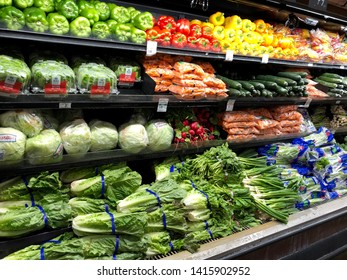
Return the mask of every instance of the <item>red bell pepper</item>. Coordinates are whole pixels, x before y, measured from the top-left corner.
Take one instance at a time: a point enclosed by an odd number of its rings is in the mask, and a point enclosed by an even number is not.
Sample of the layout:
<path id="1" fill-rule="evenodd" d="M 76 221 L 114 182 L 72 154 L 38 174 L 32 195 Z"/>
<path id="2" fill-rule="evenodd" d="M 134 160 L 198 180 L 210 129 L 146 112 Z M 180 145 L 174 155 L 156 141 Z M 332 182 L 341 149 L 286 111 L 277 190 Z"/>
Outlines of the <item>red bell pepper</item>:
<path id="1" fill-rule="evenodd" d="M 176 32 L 182 33 L 183 34 L 187 36 L 189 36 L 190 32 L 190 21 L 188 19 L 182 18 L 183 19 L 179 19 L 176 23 Z"/>
<path id="2" fill-rule="evenodd" d="M 172 35 L 170 31 L 166 29 L 164 29 L 160 31 L 160 35 L 158 39 L 157 40 L 159 44 L 159 45 L 164 46 L 170 46 L 171 44 L 171 39 Z"/>
<path id="3" fill-rule="evenodd" d="M 147 40 L 151 41 L 155 41 L 159 38 L 161 34 L 160 34 L 162 30 L 157 26 L 154 27 L 146 31 L 147 39 Z"/>
<path id="4" fill-rule="evenodd" d="M 198 48 L 197 47 L 198 39 L 200 39 L 195 36 L 188 36 L 187 39 L 187 47 L 194 49 Z"/>
<path id="5" fill-rule="evenodd" d="M 202 29 L 202 37 L 208 39 L 208 40 L 212 40 L 213 38 L 213 29 L 209 26 L 203 26 Z"/>
<path id="6" fill-rule="evenodd" d="M 171 16 L 161 16 L 158 18 L 157 25 L 162 29 L 166 29 L 170 31 L 172 34 L 176 29 L 176 24 L 175 19 Z"/>
<path id="7" fill-rule="evenodd" d="M 216 52 L 220 52 L 221 50 L 221 45 L 219 41 L 215 39 L 211 41 L 211 51 Z"/>
<path id="8" fill-rule="evenodd" d="M 211 45 L 210 41 L 206 38 L 205 38 L 202 37 L 198 39 L 197 46 L 199 50 L 206 51 L 210 50 L 211 46 Z"/>
<path id="9" fill-rule="evenodd" d="M 187 38 L 184 34 L 180 33 L 175 33 L 174 35 L 173 33 L 172 40 L 172 46 L 178 48 L 182 48 L 186 46 L 187 42 Z"/>
<path id="10" fill-rule="evenodd" d="M 202 29 L 200 25 L 198 24 L 192 24 L 190 27 L 190 34 L 188 35 L 193 36 L 194 36 L 198 38 L 201 37 L 202 33 Z"/>

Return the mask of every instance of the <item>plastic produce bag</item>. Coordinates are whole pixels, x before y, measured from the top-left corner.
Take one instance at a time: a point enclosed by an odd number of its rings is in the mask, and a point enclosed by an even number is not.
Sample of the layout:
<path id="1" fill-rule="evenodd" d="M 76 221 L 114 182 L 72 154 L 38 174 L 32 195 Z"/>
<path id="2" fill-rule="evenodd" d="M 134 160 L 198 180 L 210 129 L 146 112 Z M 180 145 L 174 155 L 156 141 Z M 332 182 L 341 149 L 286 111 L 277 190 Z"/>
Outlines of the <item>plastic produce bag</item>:
<path id="1" fill-rule="evenodd" d="M 14 162 L 23 159 L 25 151 L 26 139 L 27 139 L 25 134 L 18 130 L 13 128 L 4 127 L 0 127 L 0 161 L 2 165 L 4 161 L 5 162 Z"/>
<path id="2" fill-rule="evenodd" d="M 121 57 L 113 57 L 110 62 L 109 66 L 115 73 L 118 79 L 120 85 L 121 84 L 127 84 L 141 81 L 141 68 L 139 64 L 133 61 L 128 60 Z"/>
<path id="3" fill-rule="evenodd" d="M 146 148 L 149 143 L 148 136 L 145 128 L 142 124 L 125 123 L 120 127 L 119 132 L 119 146 L 125 151 L 131 153 L 137 153 L 141 152 L 144 148 Z"/>
<path id="4" fill-rule="evenodd" d="M 7 111 L 0 115 L 0 126 L 5 127 L 11 127 L 19 130 L 24 133 L 28 137 L 32 137 L 38 135 L 42 131 L 44 127 L 43 120 L 39 112 L 34 110 L 20 110 L 16 111 Z"/>
<path id="5" fill-rule="evenodd" d="M 76 72 L 79 67 L 83 64 L 89 63 L 93 63 L 100 64 L 106 66 L 106 62 L 101 58 L 97 56 L 93 55 L 93 56 L 88 54 L 85 54 L 81 55 L 73 56 L 71 60 L 71 65 L 74 71 Z"/>
<path id="6" fill-rule="evenodd" d="M 156 120 L 153 120 L 148 123 L 146 127 L 147 134 L 148 136 L 149 144 L 148 146 L 150 150 L 154 151 L 158 151 L 165 150 L 169 148 L 170 148 L 174 135 L 174 131 L 170 124 L 168 124 L 165 120 L 161 120 L 160 119 Z"/>
<path id="7" fill-rule="evenodd" d="M 31 86 L 33 93 L 45 93 L 47 96 L 59 94 L 59 95 L 63 95 L 76 92 L 75 79 L 75 74 L 71 68 L 67 65 L 61 62 L 50 60 L 36 62 L 31 68 L 33 77 Z"/>
<path id="8" fill-rule="evenodd" d="M 31 72 L 29 68 L 25 62 L 19 59 L 4 55 L 0 55 L 0 94 L 9 96 L 7 95 L 11 94 L 16 95 L 21 93 L 24 94 L 28 93 L 28 87 L 30 82 L 31 76 Z"/>
<path id="9" fill-rule="evenodd" d="M 85 63 L 87 64 L 82 64 L 78 67 L 76 71 L 77 85 L 78 88 L 81 93 L 90 93 L 93 97 L 102 96 L 118 93 L 117 86 L 117 79 L 116 75 L 112 70 L 105 66 L 100 64 L 92 63 Z"/>
<path id="10" fill-rule="evenodd" d="M 65 151 L 69 154 L 84 154 L 88 152 L 91 146 L 91 132 L 89 127 L 87 123 L 82 119 L 77 119 L 70 122 L 64 124 L 60 130 L 60 135 L 62 139 Z"/>
<path id="11" fill-rule="evenodd" d="M 115 149 L 118 143 L 118 132 L 116 128 L 112 123 L 98 120 L 94 120 L 89 123 L 89 124 L 91 132 L 91 144 L 90 151 L 95 151 L 110 150 Z"/>
<path id="12" fill-rule="evenodd" d="M 37 50 L 39 51 L 32 52 L 30 53 L 29 58 L 29 64 L 30 68 L 36 63 L 40 61 L 45 61 L 50 60 L 60 62 L 65 64 L 68 65 L 68 61 L 66 57 L 62 54 L 58 52 L 49 50 Z"/>
<path id="13" fill-rule="evenodd" d="M 27 140 L 25 152 L 26 152 L 26 156 L 30 164 L 36 165 L 37 164 L 45 164 L 58 162 L 62 160 L 63 154 L 63 147 L 62 140 L 59 133 L 53 129 L 44 129 L 41 133 L 34 137 L 30 138 Z"/>

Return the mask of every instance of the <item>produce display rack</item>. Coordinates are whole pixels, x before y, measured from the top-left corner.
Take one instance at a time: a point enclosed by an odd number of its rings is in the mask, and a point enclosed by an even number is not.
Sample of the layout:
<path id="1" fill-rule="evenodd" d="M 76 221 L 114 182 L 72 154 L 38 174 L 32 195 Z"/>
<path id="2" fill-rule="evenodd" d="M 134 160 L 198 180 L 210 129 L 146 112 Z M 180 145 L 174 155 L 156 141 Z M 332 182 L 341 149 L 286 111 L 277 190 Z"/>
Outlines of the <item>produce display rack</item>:
<path id="1" fill-rule="evenodd" d="M 274 221 L 236 233 L 230 236 L 212 241 L 202 245 L 197 253 L 182 252 L 165 257 L 165 259 L 294 259 L 331 258 L 340 251 L 346 249 L 347 239 L 347 196 L 292 214 L 287 225 Z M 111 96 L 107 99 L 94 100 L 86 96 L 77 95 L 71 95 L 61 99 L 49 99 L 41 95 L 20 95 L 16 98 L 0 97 L 0 110 L 27 108 L 39 108 L 62 109 L 73 108 L 100 109 L 123 108 L 157 108 L 159 99 L 164 98 L 168 99 L 168 107 L 182 108 L 187 107 L 225 107 L 229 99 L 235 100 L 235 107 L 268 106 L 292 104 L 307 106 L 308 98 L 230 98 L 223 100 L 180 100 L 171 95 L 160 95 L 148 94 L 144 88 L 134 90 L 130 89 L 121 89 L 119 95 Z M 117 161 L 147 160 L 167 157 L 173 155 L 184 155 L 200 153 L 212 147 L 226 142 L 222 140 L 198 144 L 185 144 L 173 145 L 167 151 L 154 153 L 148 150 L 136 155 L 128 154 L 121 150 L 93 153 L 89 153 L 82 157 L 65 155 L 62 162 L 48 165 L 31 165 L 25 161 L 15 166 L 0 166 L 0 175 L 13 176 L 24 175 L 46 170 L 55 171 L 75 167 L 104 164 Z M 29 42 L 77 46 L 85 48 L 116 49 L 142 53 L 146 53 L 146 45 L 141 45 L 89 38 L 80 38 L 25 31 L 13 31 L 0 28 L 0 42 L 11 40 Z M 157 52 L 159 53 L 189 56 L 211 60 L 219 60 L 226 63 L 245 62 L 260 65 L 281 65 L 289 67 L 327 69 L 343 71 L 347 65 L 275 59 L 269 59 L 265 64 L 262 57 L 257 57 L 234 55 L 232 61 L 226 61 L 226 55 L 221 53 L 201 52 L 192 50 L 158 47 Z M 0 240 L 0 257 L 7 253 L 31 244 L 38 244 L 46 241 L 70 229 L 62 229 L 48 232 L 42 232 L 34 235 L 13 240 Z M 271 143 L 288 141 L 307 134 L 296 134 L 238 142 L 228 144 L 232 149 L 239 150 L 250 147 L 255 147 Z M 326 98 L 309 100 L 311 105 L 332 104 L 347 104 L 347 98 Z M 144 7 L 148 10 L 156 12 L 180 16 L 189 14 L 167 9 L 157 9 L 135 3 L 133 7 Z M 265 1 L 287 7 L 289 1 Z M 345 24 L 347 19 L 342 16 L 334 19 Z M 302 7 L 298 4 L 293 4 L 298 11 L 302 11 Z M 194 15 L 195 18 L 205 19 L 205 15 Z M 115 3 L 131 4 L 130 3 L 115 1 Z M 226 5 L 230 1 L 221 1 Z M 311 11 L 314 16 L 317 11 Z M 332 16 L 328 12 L 326 16 Z"/>

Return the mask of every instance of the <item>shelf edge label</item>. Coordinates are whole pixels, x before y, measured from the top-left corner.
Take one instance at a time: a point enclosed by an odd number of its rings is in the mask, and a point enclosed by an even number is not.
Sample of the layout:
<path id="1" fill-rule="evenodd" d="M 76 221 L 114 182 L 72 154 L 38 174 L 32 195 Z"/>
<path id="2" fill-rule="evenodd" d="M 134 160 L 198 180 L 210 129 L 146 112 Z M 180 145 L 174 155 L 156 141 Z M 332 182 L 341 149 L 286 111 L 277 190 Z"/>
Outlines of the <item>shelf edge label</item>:
<path id="1" fill-rule="evenodd" d="M 71 109 L 71 103 L 69 102 L 60 102 L 59 105 L 59 109 Z"/>
<path id="2" fill-rule="evenodd" d="M 226 52 L 225 61 L 231 61 L 229 62 L 233 61 L 234 55 L 234 51 L 232 50 L 227 50 Z"/>
<path id="3" fill-rule="evenodd" d="M 152 56 L 156 54 L 157 52 L 157 42 L 155 41 L 147 41 L 146 56 Z"/>
<path id="4" fill-rule="evenodd" d="M 308 97 L 305 103 L 306 104 L 301 105 L 298 105 L 298 107 L 303 108 L 309 108 L 310 104 L 312 100 L 312 98 Z"/>
<path id="5" fill-rule="evenodd" d="M 226 106 L 226 112 L 230 112 L 233 111 L 235 102 L 235 100 L 229 99 Z"/>
<path id="6" fill-rule="evenodd" d="M 269 54 L 263 54 L 262 58 L 261 63 L 266 64 L 268 63 L 269 59 Z"/>
<path id="7" fill-rule="evenodd" d="M 169 104 L 169 99 L 167 98 L 159 98 L 157 109 L 157 112 L 165 112 L 163 113 L 167 112 L 168 102 Z"/>

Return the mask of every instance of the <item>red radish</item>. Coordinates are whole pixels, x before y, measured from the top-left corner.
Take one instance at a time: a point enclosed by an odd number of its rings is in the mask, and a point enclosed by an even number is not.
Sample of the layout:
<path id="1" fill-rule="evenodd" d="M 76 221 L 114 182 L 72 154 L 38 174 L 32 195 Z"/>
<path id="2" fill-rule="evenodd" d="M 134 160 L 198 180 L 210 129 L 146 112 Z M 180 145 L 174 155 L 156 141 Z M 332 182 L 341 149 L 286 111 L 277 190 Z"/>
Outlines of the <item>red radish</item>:
<path id="1" fill-rule="evenodd" d="M 189 129 L 189 134 L 192 136 L 196 135 L 195 134 L 195 132 L 192 128 L 190 131 Z"/>
<path id="2" fill-rule="evenodd" d="M 181 123 L 185 126 L 189 126 L 189 121 L 187 120 L 185 120 Z"/>
<path id="3" fill-rule="evenodd" d="M 204 129 L 201 125 L 196 131 L 197 135 L 198 133 L 199 135 L 204 133 Z"/>
<path id="4" fill-rule="evenodd" d="M 210 135 L 209 138 L 209 140 L 213 140 L 215 138 L 214 135 Z"/>
<path id="5" fill-rule="evenodd" d="M 193 122 L 190 126 L 191 129 L 193 130 L 197 130 L 199 126 L 199 123 L 197 122 Z"/>
<path id="6" fill-rule="evenodd" d="M 187 136 L 185 132 L 182 132 L 181 134 L 182 138 L 186 138 Z"/>
<path id="7" fill-rule="evenodd" d="M 179 139 L 181 143 L 182 143 L 186 141 L 182 138 L 180 139 Z"/>

